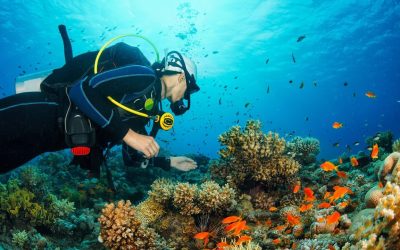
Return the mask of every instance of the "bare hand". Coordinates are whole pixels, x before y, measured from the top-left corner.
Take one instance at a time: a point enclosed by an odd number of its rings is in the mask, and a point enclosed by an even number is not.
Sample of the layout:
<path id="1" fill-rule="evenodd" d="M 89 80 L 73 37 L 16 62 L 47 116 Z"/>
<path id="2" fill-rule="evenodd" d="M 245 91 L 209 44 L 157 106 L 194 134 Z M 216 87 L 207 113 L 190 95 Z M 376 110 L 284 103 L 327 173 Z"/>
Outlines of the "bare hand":
<path id="1" fill-rule="evenodd" d="M 124 142 L 129 146 L 143 153 L 146 157 L 147 158 L 151 158 L 157 156 L 160 148 L 158 144 L 153 137 L 139 134 L 130 129 L 129 130 L 128 132 L 123 139 Z"/>
<path id="2" fill-rule="evenodd" d="M 171 162 L 171 167 L 173 167 L 181 171 L 189 171 L 194 169 L 197 168 L 197 163 L 193 160 L 187 157 L 181 156 L 177 157 L 172 157 L 170 158 Z"/>

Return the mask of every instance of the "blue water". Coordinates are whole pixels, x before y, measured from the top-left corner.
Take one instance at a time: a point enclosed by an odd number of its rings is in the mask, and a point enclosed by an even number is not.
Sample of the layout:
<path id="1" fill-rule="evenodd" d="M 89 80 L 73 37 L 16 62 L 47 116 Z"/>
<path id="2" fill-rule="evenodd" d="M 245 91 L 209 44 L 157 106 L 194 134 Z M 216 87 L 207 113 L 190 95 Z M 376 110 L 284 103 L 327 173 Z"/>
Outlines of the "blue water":
<path id="1" fill-rule="evenodd" d="M 219 149 L 218 135 L 237 123 L 243 126 L 248 118 L 259 119 L 264 123 L 264 131 L 277 131 L 282 137 L 292 132 L 296 135 L 317 137 L 321 143 L 320 157 L 333 158 L 345 151 L 345 145 L 350 144 L 353 152 L 366 151 L 364 139 L 380 131 L 392 131 L 397 139 L 400 135 L 399 117 L 400 113 L 400 31 L 400 8 L 399 1 L 245 1 L 88 1 L 8 1 L 0 0 L 0 63 L 1 67 L 0 96 L 13 95 L 15 78 L 20 75 L 61 67 L 64 63 L 62 43 L 57 28 L 57 24 L 65 24 L 72 40 L 74 55 L 99 49 L 106 41 L 117 35 L 129 33 L 140 34 L 150 39 L 163 56 L 165 48 L 180 50 L 197 62 L 201 92 L 194 95 L 191 111 L 177 119 L 174 132 L 161 132 L 157 138 L 162 147 L 177 155 L 198 152 L 214 157 Z M 154 53 L 148 44 L 135 37 L 122 40 L 132 45 L 139 45 L 151 62 L 155 60 Z M 336 130 L 331 127 L 334 121 L 343 122 L 343 128 Z M 372 91 L 378 96 L 373 99 L 365 96 L 366 91 Z M 361 142 L 360 146 L 352 146 L 355 141 Z M 304 39 L 298 43 L 297 38 L 304 35 Z M 339 141 L 340 147 L 331 146 Z M 292 61 L 292 52 L 297 62 Z"/>

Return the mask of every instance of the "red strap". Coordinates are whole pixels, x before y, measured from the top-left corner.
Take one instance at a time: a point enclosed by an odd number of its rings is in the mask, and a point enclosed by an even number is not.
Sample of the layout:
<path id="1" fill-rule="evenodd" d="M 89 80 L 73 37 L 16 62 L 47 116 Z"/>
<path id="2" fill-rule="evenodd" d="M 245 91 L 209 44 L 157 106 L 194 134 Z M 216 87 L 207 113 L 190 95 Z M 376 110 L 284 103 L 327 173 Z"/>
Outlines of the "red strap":
<path id="1" fill-rule="evenodd" d="M 90 147 L 81 146 L 77 147 L 71 148 L 71 151 L 73 155 L 78 156 L 88 155 L 90 152 Z"/>

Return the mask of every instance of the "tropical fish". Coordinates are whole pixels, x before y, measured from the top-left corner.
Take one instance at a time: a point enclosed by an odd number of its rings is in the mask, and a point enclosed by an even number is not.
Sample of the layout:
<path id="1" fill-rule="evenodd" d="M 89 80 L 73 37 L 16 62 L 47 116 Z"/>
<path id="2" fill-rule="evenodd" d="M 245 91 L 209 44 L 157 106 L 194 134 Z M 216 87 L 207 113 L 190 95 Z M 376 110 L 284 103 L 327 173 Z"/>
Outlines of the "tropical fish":
<path id="1" fill-rule="evenodd" d="M 300 42 L 305 38 L 307 37 L 304 35 L 300 36 L 299 36 L 297 40 L 297 42 Z"/>
<path id="2" fill-rule="evenodd" d="M 338 204 L 339 207 L 344 209 L 345 208 L 347 207 L 349 203 L 346 201 L 342 202 Z"/>
<path id="3" fill-rule="evenodd" d="M 294 216 L 290 213 L 288 213 L 287 216 L 287 220 L 289 224 L 293 226 L 297 225 L 301 223 L 299 217 Z"/>
<path id="4" fill-rule="evenodd" d="M 331 145 L 334 147 L 339 147 L 340 145 L 340 143 L 338 142 L 336 142 Z"/>
<path id="5" fill-rule="evenodd" d="M 277 208 L 273 206 L 274 207 L 270 207 L 269 210 L 270 212 L 274 212 L 278 210 Z"/>
<path id="6" fill-rule="evenodd" d="M 346 82 L 345 81 L 343 85 L 345 86 L 348 86 L 348 83 Z"/>
<path id="7" fill-rule="evenodd" d="M 243 236 L 240 236 L 238 240 L 237 240 L 235 244 L 238 245 L 240 245 L 244 243 L 245 242 L 251 241 L 252 238 L 251 237 L 246 235 L 241 235 Z"/>
<path id="8" fill-rule="evenodd" d="M 374 94 L 372 91 L 368 91 L 364 94 L 369 98 L 376 98 L 375 92 Z"/>
<path id="9" fill-rule="evenodd" d="M 300 212 L 304 212 L 310 210 L 313 206 L 313 204 L 311 203 L 307 204 L 304 204 L 300 206 L 299 210 Z"/>
<path id="10" fill-rule="evenodd" d="M 242 220 L 242 218 L 238 216 L 231 216 L 227 217 L 222 220 L 222 224 L 228 224 Z"/>
<path id="11" fill-rule="evenodd" d="M 371 154 L 371 158 L 373 159 L 377 159 L 378 157 L 379 150 L 378 146 L 379 145 L 375 143 L 373 146 Z"/>
<path id="12" fill-rule="evenodd" d="M 333 163 L 329 161 L 325 161 L 325 162 L 320 165 L 320 166 L 323 170 L 329 172 L 327 171 L 331 171 L 335 170 L 338 171 L 338 167 L 333 164 Z"/>
<path id="13" fill-rule="evenodd" d="M 331 207 L 330 203 L 324 202 L 320 204 L 319 204 L 318 208 L 323 209 Z"/>
<path id="14" fill-rule="evenodd" d="M 348 178 L 347 174 L 343 171 L 338 171 L 336 172 L 339 177 L 344 178 Z"/>
<path id="15" fill-rule="evenodd" d="M 210 233 L 208 232 L 202 232 L 198 233 L 195 235 L 194 236 L 195 239 L 203 240 L 204 246 L 207 245 L 208 241 L 209 242 Z"/>
<path id="16" fill-rule="evenodd" d="M 302 81 L 299 88 L 302 89 L 304 86 L 304 82 Z"/>
<path id="17" fill-rule="evenodd" d="M 281 231 L 287 228 L 287 225 L 279 225 L 274 228 L 274 229 L 278 231 Z"/>
<path id="18" fill-rule="evenodd" d="M 269 60 L 269 58 L 268 58 L 265 63 L 268 64 Z"/>
<path id="19" fill-rule="evenodd" d="M 358 161 L 355 157 L 351 157 L 350 161 L 352 166 L 355 167 L 359 165 Z"/>
<path id="20" fill-rule="evenodd" d="M 332 214 L 327 216 L 326 219 L 326 223 L 328 224 L 332 224 L 338 222 L 340 218 L 341 214 L 338 212 L 336 211 Z"/>
<path id="21" fill-rule="evenodd" d="M 222 249 L 220 250 L 223 250 L 223 247 L 231 246 L 226 242 L 219 242 L 218 244 L 217 242 L 217 247 L 220 248 Z"/>
<path id="22" fill-rule="evenodd" d="M 276 245 L 280 243 L 281 242 L 279 238 L 272 240 L 272 243 Z"/>
<path id="23" fill-rule="evenodd" d="M 330 197 L 331 195 L 331 193 L 327 191 L 324 195 L 324 199 L 326 199 Z"/>
<path id="24" fill-rule="evenodd" d="M 296 60 L 292 51 L 292 59 L 295 64 L 296 62 Z"/>
<path id="25" fill-rule="evenodd" d="M 345 187 L 335 186 L 332 188 L 335 190 L 332 196 L 329 198 L 330 202 L 332 202 L 338 199 L 342 198 L 347 194 L 351 194 L 352 192 L 349 188 Z"/>
<path id="26" fill-rule="evenodd" d="M 300 189 L 301 186 L 298 184 L 296 184 L 293 189 L 293 193 L 297 193 Z"/>
<path id="27" fill-rule="evenodd" d="M 353 143 L 354 146 L 358 146 L 360 143 L 357 141 Z"/>
<path id="28" fill-rule="evenodd" d="M 383 183 L 381 182 L 379 182 L 378 185 L 379 188 L 383 188 Z"/>
<path id="29" fill-rule="evenodd" d="M 311 202 L 315 200 L 314 193 L 311 189 L 306 187 L 305 189 L 304 187 L 304 191 L 303 189 L 305 195 L 304 199 L 307 201 Z"/>
<path id="30" fill-rule="evenodd" d="M 343 164 L 343 161 L 341 157 L 338 159 L 339 164 Z"/>
<path id="31" fill-rule="evenodd" d="M 332 125 L 332 126 L 334 129 L 338 129 L 343 127 L 343 123 L 338 122 L 334 122 Z"/>

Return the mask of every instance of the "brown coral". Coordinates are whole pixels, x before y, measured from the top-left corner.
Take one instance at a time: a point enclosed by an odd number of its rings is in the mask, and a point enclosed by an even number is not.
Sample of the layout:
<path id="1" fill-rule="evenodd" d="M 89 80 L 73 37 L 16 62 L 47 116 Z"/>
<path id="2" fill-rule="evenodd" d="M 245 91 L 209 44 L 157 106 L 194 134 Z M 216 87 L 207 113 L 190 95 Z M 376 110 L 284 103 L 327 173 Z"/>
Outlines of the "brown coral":
<path id="1" fill-rule="evenodd" d="M 219 141 L 224 147 L 219 152 L 221 159 L 211 164 L 212 173 L 213 177 L 220 178 L 228 181 L 231 186 L 242 186 L 251 181 L 254 183 L 254 181 L 261 183 L 267 186 L 279 183 L 287 183 L 288 179 L 296 174 L 301 166 L 298 162 L 284 154 L 286 142 L 275 133 L 264 134 L 261 129 L 261 122 L 251 120 L 246 123 L 246 127 L 242 130 L 239 126 L 234 126 L 228 131 L 219 136 Z"/>
<path id="2" fill-rule="evenodd" d="M 130 201 L 121 201 L 117 202 L 117 206 L 113 203 L 108 204 L 102 209 L 102 213 L 98 220 L 101 226 L 99 240 L 107 247 L 114 249 L 130 249 L 134 250 L 149 249 L 156 249 L 155 244 L 155 233 L 148 229 L 142 228 L 139 220 L 135 216 L 135 211 L 133 206 L 132 208 Z"/>
<path id="3" fill-rule="evenodd" d="M 203 213 L 209 213 L 228 209 L 230 206 L 234 204 L 235 191 L 227 185 L 221 187 L 213 181 L 207 181 L 202 183 L 200 187 L 199 196 L 199 205 Z"/>
<path id="4" fill-rule="evenodd" d="M 187 183 L 180 183 L 176 185 L 173 195 L 173 204 L 178 210 L 180 214 L 185 215 L 192 215 L 199 214 L 201 210 L 200 209 L 197 205 L 196 198 L 198 194 L 197 193 L 197 187 L 198 186 Z"/>

